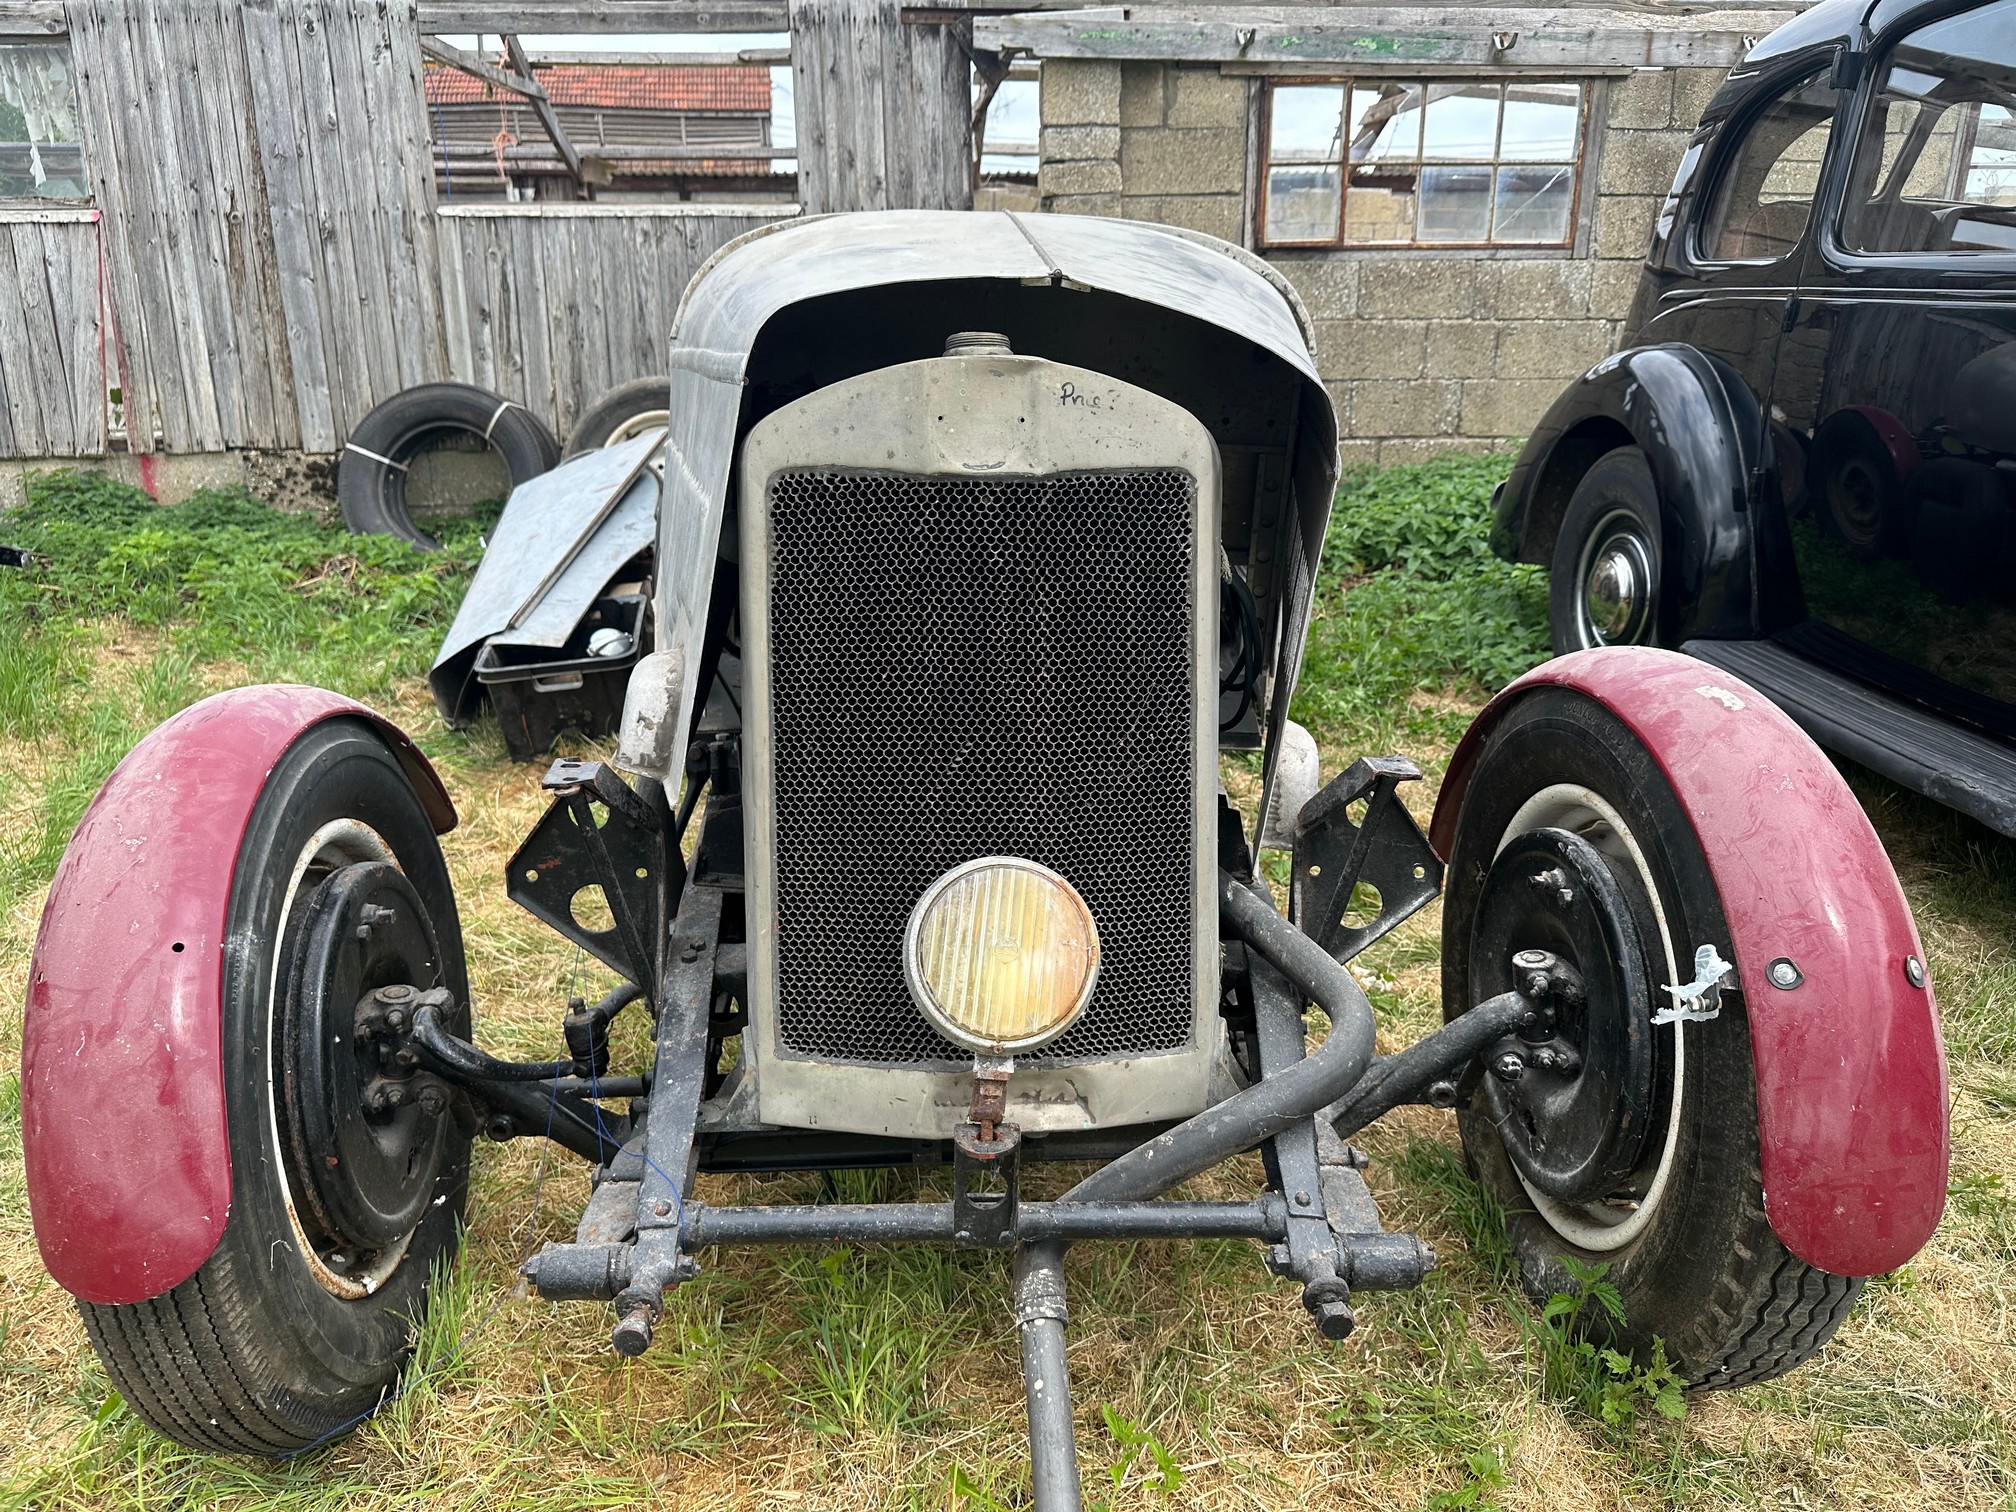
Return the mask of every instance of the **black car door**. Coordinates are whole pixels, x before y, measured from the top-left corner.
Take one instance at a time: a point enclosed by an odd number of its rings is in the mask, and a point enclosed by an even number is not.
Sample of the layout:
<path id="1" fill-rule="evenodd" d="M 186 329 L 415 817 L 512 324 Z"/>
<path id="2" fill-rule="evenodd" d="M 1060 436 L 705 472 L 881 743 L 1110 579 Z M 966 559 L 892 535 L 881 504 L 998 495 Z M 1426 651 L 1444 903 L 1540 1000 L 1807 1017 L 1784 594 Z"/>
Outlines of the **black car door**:
<path id="1" fill-rule="evenodd" d="M 1830 173 L 1830 208 L 1811 239 L 1771 393 L 1800 591 L 1810 618 L 1785 636 L 1806 654 L 1953 716 L 2016 736 L 2016 6 L 1992 3 L 1896 31 L 1873 44 L 1845 137 L 1854 143 Z"/>
<path id="2" fill-rule="evenodd" d="M 1684 342 L 1720 358 L 1751 391 L 1760 414 L 1771 388 L 1786 318 L 1808 241 L 1812 208 L 1823 177 L 1838 95 L 1829 82 L 1832 48 L 1776 62 L 1773 81 L 1763 81 L 1732 110 L 1725 124 L 1705 119 L 1696 147 L 1712 154 L 1699 181 L 1704 187 L 1698 199 L 1689 194 L 1661 263 L 1650 268 L 1647 281 L 1657 292 L 1641 291 L 1635 343 Z"/>

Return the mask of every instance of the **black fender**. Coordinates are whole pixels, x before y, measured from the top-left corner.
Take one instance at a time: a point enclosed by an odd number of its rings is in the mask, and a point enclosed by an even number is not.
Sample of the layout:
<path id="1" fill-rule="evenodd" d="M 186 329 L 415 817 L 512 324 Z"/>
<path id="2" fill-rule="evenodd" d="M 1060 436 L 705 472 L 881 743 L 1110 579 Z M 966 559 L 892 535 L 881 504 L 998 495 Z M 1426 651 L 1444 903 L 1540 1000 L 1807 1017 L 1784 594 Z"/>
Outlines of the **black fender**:
<path id="1" fill-rule="evenodd" d="M 1755 633 L 1753 546 L 1756 518 L 1754 491 L 1769 469 L 1759 400 L 1731 365 L 1688 344 L 1669 343 L 1628 348 L 1599 362 L 1554 402 L 1528 439 L 1507 481 L 1495 496 L 1491 546 L 1505 560 L 1549 563 L 1567 503 L 1583 473 L 1604 452 L 1634 443 L 1645 451 L 1659 491 L 1663 526 L 1659 640 L 1670 645 L 1691 637 L 1741 637 Z"/>

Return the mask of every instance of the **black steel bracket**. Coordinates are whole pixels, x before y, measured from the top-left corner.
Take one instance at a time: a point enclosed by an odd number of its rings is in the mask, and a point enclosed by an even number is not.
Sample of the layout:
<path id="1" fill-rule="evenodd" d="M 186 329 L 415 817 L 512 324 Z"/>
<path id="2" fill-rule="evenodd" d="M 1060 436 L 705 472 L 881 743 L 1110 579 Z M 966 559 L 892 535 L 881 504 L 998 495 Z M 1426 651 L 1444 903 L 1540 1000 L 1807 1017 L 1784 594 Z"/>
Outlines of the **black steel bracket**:
<path id="1" fill-rule="evenodd" d="M 516 903 L 641 988 L 651 1012 L 657 1014 L 659 943 L 663 938 L 663 900 L 677 895 L 676 879 L 660 874 L 683 865 L 669 840 L 664 814 L 602 763 L 557 760 L 541 783 L 554 796 L 550 807 L 509 863 L 506 892 Z M 578 921 L 573 901 L 589 887 L 600 887 L 613 920 L 610 928 L 592 929 Z"/>
<path id="2" fill-rule="evenodd" d="M 1412 762 L 1400 757 L 1362 757 L 1305 804 L 1296 822 L 1291 890 L 1291 918 L 1340 963 L 1356 955 L 1439 895 L 1445 867 L 1398 796 L 1399 784 L 1419 780 L 1422 772 Z M 1378 892 L 1379 913 L 1362 923 L 1354 909 L 1355 894 L 1362 883 Z M 1364 804 L 1354 818 L 1353 806 Z"/>
<path id="3" fill-rule="evenodd" d="M 993 1139 L 982 1139 L 983 1130 L 979 1124 L 961 1123 L 954 1135 L 953 1243 L 962 1248 L 1005 1250 L 1015 1247 L 1019 1220 L 1019 1165 L 1020 1131 L 1014 1125 L 996 1125 Z"/>

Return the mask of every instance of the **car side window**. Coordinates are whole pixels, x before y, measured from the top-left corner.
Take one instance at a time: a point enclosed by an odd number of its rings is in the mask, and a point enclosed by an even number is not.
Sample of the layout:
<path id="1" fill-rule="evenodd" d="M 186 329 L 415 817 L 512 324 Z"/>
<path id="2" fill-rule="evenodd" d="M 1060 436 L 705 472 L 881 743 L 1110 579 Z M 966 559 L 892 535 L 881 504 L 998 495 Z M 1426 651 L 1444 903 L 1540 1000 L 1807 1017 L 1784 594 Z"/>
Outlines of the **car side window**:
<path id="1" fill-rule="evenodd" d="M 1696 242 L 1699 257 L 1710 262 L 1766 262 L 1778 260 L 1795 249 L 1803 237 L 1817 191 L 1838 96 L 1823 74 L 1797 81 L 1750 118 L 1737 147 L 1724 163 Z"/>
<path id="2" fill-rule="evenodd" d="M 1841 239 L 1847 250 L 1867 254 L 2016 252 L 2016 11 L 2005 5 L 1992 5 L 1930 24 L 1903 37 L 1884 61 L 1857 147 L 1844 204 Z"/>

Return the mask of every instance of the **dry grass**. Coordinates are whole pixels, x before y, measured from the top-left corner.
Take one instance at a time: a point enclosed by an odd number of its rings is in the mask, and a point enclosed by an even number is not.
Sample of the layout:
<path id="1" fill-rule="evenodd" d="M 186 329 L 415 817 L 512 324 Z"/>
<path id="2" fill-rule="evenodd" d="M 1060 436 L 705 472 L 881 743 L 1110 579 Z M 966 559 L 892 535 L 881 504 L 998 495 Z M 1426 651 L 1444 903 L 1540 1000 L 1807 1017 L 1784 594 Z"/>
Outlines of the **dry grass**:
<path id="1" fill-rule="evenodd" d="M 1940 1234 L 1908 1270 L 1873 1283 L 1834 1345 L 1812 1366 L 1770 1387 L 1696 1399 L 1681 1423 L 1644 1415 L 1620 1430 L 1542 1396 L 1528 1307 L 1511 1285 L 1444 1115 L 1410 1108 L 1369 1133 L 1373 1181 L 1393 1226 L 1415 1226 L 1445 1263 L 1417 1294 L 1362 1299 L 1360 1331 L 1341 1347 L 1316 1340 L 1292 1288 L 1271 1281 L 1246 1243 L 1083 1247 L 1072 1255 L 1072 1362 L 1087 1492 L 1119 1508 L 1497 1507 L 1552 1512 L 1629 1507 L 2008 1507 L 2015 1505 L 2016 1207 L 2001 1178 L 2016 1167 L 2016 852 L 1978 830 L 1868 779 L 1861 784 L 1918 908 L 1953 1039 L 1956 1194 Z M 420 1345 L 427 1369 L 408 1395 L 346 1442 L 287 1466 L 191 1455 L 148 1433 L 110 1394 L 67 1299 L 43 1276 L 30 1235 L 19 1161 L 19 995 L 41 897 L 31 889 L 0 917 L 0 1158 L 0 1505 L 46 1507 L 696 1507 L 827 1509 L 1019 1507 L 1025 1493 L 1019 1377 L 1002 1260 L 917 1249 L 715 1253 L 675 1299 L 653 1355 L 622 1365 L 606 1349 L 607 1310 L 513 1296 L 514 1264 L 541 1240 L 568 1234 L 587 1185 L 574 1162 L 526 1144 L 480 1147 L 465 1257 Z M 547 1051 L 577 955 L 502 898 L 502 864 L 539 811 L 535 769 L 507 765 L 494 737 L 444 731 L 416 678 L 397 680 L 390 709 L 440 762 L 463 819 L 446 843 L 462 905 L 482 1037 L 503 1051 Z M 1364 962 L 1388 1040 L 1410 1039 L 1437 1018 L 1433 909 Z M 0 812 L 10 830 L 27 823 L 68 753 L 15 738 L 0 742 Z M 164 652 L 158 637 L 110 625 L 95 653 L 98 673 L 142 709 Z M 1102 1408 L 1150 1436 L 1183 1469 L 1180 1489 L 1161 1491 L 1149 1452 L 1125 1463 Z M 816 1178 L 705 1180 L 708 1201 L 816 1195 Z M 906 1195 L 939 1179 L 896 1174 L 840 1178 L 844 1195 Z M 1234 1195 L 1258 1179 L 1251 1162 L 1199 1182 L 1199 1191 Z M 228 683 L 235 667 L 189 669 L 188 688 Z M 1329 730 L 1326 768 L 1348 760 L 1350 730 Z M 1434 785 L 1447 749 L 1417 751 Z M 1430 699 L 1439 718 L 1465 697 Z M 1039 1193 L 1069 1178 L 1040 1172 Z"/>

